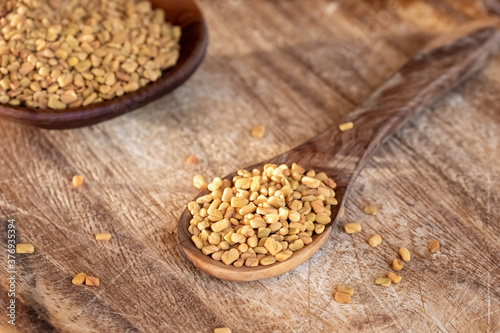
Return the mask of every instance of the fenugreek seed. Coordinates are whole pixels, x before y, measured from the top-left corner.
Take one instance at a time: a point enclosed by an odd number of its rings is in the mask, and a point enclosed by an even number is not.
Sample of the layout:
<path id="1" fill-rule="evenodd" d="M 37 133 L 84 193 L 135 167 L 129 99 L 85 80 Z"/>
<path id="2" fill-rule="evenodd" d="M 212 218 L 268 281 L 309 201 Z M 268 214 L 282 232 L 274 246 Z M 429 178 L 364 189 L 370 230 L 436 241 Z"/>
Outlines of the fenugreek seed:
<path id="1" fill-rule="evenodd" d="M 337 185 L 332 179 L 328 178 L 323 180 L 323 183 L 332 189 L 336 188 Z"/>
<path id="2" fill-rule="evenodd" d="M 255 138 L 260 139 L 264 137 L 266 128 L 262 125 L 258 125 L 254 127 L 253 126 L 251 133 L 251 135 Z"/>
<path id="3" fill-rule="evenodd" d="M 376 284 L 388 287 L 391 285 L 391 279 L 389 278 L 379 277 L 381 278 L 377 278 L 375 281 Z"/>
<path id="4" fill-rule="evenodd" d="M 233 233 L 231 236 L 231 241 L 236 244 L 237 243 L 245 243 L 247 239 L 245 236 L 239 233 Z"/>
<path id="5" fill-rule="evenodd" d="M 198 189 L 201 190 L 205 189 L 207 186 L 207 184 L 203 176 L 201 175 L 195 175 L 193 178 L 193 186 Z"/>
<path id="6" fill-rule="evenodd" d="M 392 282 L 397 284 L 401 282 L 402 278 L 402 277 L 392 272 L 389 272 L 387 275 L 388 278 L 391 279 Z"/>
<path id="7" fill-rule="evenodd" d="M 223 328 L 216 328 L 214 329 L 214 333 L 232 333 L 231 329 L 229 327 L 225 327 Z"/>
<path id="8" fill-rule="evenodd" d="M 247 205 L 249 202 L 247 199 L 239 197 L 234 197 L 232 198 L 231 199 L 231 206 L 237 208 L 241 208 Z"/>
<path id="9" fill-rule="evenodd" d="M 16 244 L 16 253 L 33 253 L 34 251 L 34 246 L 31 244 Z"/>
<path id="10" fill-rule="evenodd" d="M 245 266 L 250 267 L 257 267 L 259 263 L 259 259 L 256 257 L 249 257 L 251 258 L 247 258 L 245 262 Z"/>
<path id="11" fill-rule="evenodd" d="M 91 65 L 90 61 L 89 60 L 85 60 L 76 64 L 74 67 L 77 71 L 81 73 L 86 71 L 90 69 Z"/>
<path id="12" fill-rule="evenodd" d="M 288 248 L 293 251 L 295 251 L 299 250 L 304 247 L 304 244 L 302 240 L 300 239 L 298 239 L 291 243 Z"/>
<path id="13" fill-rule="evenodd" d="M 435 240 L 433 240 L 427 244 L 429 245 L 427 246 L 430 252 L 434 253 L 438 251 L 440 247 L 440 245 L 439 241 Z"/>
<path id="14" fill-rule="evenodd" d="M 260 260 L 260 264 L 264 266 L 270 265 L 275 263 L 276 261 L 276 259 L 272 256 L 267 256 Z"/>
<path id="15" fill-rule="evenodd" d="M 380 235 L 378 234 L 374 234 L 369 238 L 368 243 L 371 245 L 369 246 L 375 247 L 382 243 L 382 239 Z"/>
<path id="16" fill-rule="evenodd" d="M 311 188 L 317 188 L 320 186 L 321 182 L 321 181 L 315 178 L 309 177 L 307 176 L 302 178 L 302 183 L 308 187 Z"/>
<path id="17" fill-rule="evenodd" d="M 376 215 L 377 213 L 377 208 L 374 206 L 373 206 L 367 205 L 369 206 L 365 206 L 363 210 L 365 214 L 372 215 Z"/>
<path id="18" fill-rule="evenodd" d="M 74 175 L 72 179 L 72 183 L 73 187 L 77 187 L 82 185 L 83 183 L 83 176 L 81 175 Z"/>
<path id="19" fill-rule="evenodd" d="M 231 225 L 230 221 L 228 219 L 224 219 L 220 221 L 212 224 L 211 227 L 212 231 L 215 232 L 220 232 L 230 227 Z"/>
<path id="20" fill-rule="evenodd" d="M 320 234 L 324 232 L 325 228 L 325 225 L 317 224 L 319 225 L 316 225 L 314 230 L 316 234 Z"/>
<path id="21" fill-rule="evenodd" d="M 192 165 L 196 164 L 197 160 L 196 156 L 197 155 L 191 154 L 186 158 L 186 164 L 191 165 Z M 115 83 L 113 81 L 113 84 L 108 84 L 108 82 L 105 83 L 109 85 L 110 86 L 111 86 Z M 112 74 L 111 72 L 110 74 Z"/>
<path id="22" fill-rule="evenodd" d="M 318 213 L 320 214 L 316 214 L 316 222 L 323 225 L 327 224 L 331 222 L 331 218 L 327 215 L 324 213 Z"/>
<path id="23" fill-rule="evenodd" d="M 98 241 L 109 241 L 111 238 L 111 234 L 109 233 L 99 233 L 95 235 L 95 239 Z"/>
<path id="24" fill-rule="evenodd" d="M 224 252 L 221 257 L 221 260 L 224 264 L 229 265 L 230 265 L 239 258 L 239 254 L 238 250 L 233 248 L 228 251 Z"/>
<path id="25" fill-rule="evenodd" d="M 67 61 L 68 65 L 72 66 L 72 67 L 77 65 L 80 62 L 78 58 L 76 57 L 71 57 L 67 59 Z"/>
<path id="26" fill-rule="evenodd" d="M 275 257 L 276 261 L 281 262 L 288 260 L 292 255 L 293 253 L 293 251 L 289 249 L 285 249 L 275 255 Z"/>
<path id="27" fill-rule="evenodd" d="M 66 86 L 72 82 L 73 80 L 73 75 L 69 73 L 67 74 L 63 74 L 58 77 L 57 81 L 60 87 L 62 88 Z"/>
<path id="28" fill-rule="evenodd" d="M 47 104 L 50 108 L 57 109 L 63 109 L 67 107 L 67 105 L 59 100 L 57 97 L 51 97 L 53 96 L 49 97 L 48 104 Z M 49 92 L 51 91 L 49 90 L 48 90 Z"/>
<path id="29" fill-rule="evenodd" d="M 361 225 L 358 223 L 349 223 L 345 225 L 344 224 L 344 229 L 346 233 L 350 234 L 354 233 L 359 232 L 362 230 Z"/>
<path id="30" fill-rule="evenodd" d="M 349 288 L 342 285 L 341 285 L 339 286 L 338 286 L 337 290 L 342 293 L 349 294 L 351 296 L 355 295 L 354 294 L 354 289 Z"/>
<path id="31" fill-rule="evenodd" d="M 282 244 L 272 238 L 269 237 L 266 241 L 264 245 L 264 246 L 268 251 L 271 255 L 275 256 L 277 254 L 282 250 Z"/>
<path id="32" fill-rule="evenodd" d="M 204 246 L 202 249 L 203 254 L 208 255 L 210 255 L 218 251 L 219 251 L 219 247 L 214 245 L 210 245 L 208 246 Z"/>
<path id="33" fill-rule="evenodd" d="M 91 94 L 85 98 L 83 104 L 81 104 L 85 106 L 90 104 L 92 103 L 97 99 L 98 95 L 95 93 L 93 93 Z"/>
<path id="34" fill-rule="evenodd" d="M 392 265 L 391 266 L 394 271 L 399 271 L 403 269 L 403 264 L 396 258 L 394 258 L 392 262 Z"/>
<path id="35" fill-rule="evenodd" d="M 351 122 L 345 122 L 347 123 L 343 123 L 339 125 L 340 132 L 341 131 L 345 131 L 349 130 L 353 128 L 353 123 Z"/>
<path id="36" fill-rule="evenodd" d="M 100 285 L 99 278 L 95 277 L 87 276 L 85 278 L 85 284 L 89 286 L 98 286 Z"/>
<path id="37" fill-rule="evenodd" d="M 334 298 L 337 303 L 344 304 L 351 304 L 351 297 L 349 294 L 337 291 L 334 296 Z"/>
<path id="38" fill-rule="evenodd" d="M 191 238 L 191 239 L 195 245 L 198 249 L 202 249 L 203 247 L 203 243 L 199 237 L 193 235 Z"/>
<path id="39" fill-rule="evenodd" d="M 311 207 L 314 211 L 316 213 L 321 213 L 323 212 L 325 208 L 324 207 L 323 201 L 319 200 L 316 200 L 311 202 Z"/>
<path id="40" fill-rule="evenodd" d="M 79 273 L 75 275 L 72 280 L 72 284 L 77 285 L 81 285 L 85 282 L 86 278 L 86 274 L 84 273 Z"/>
<path id="41" fill-rule="evenodd" d="M 411 258 L 410 252 L 405 248 L 403 247 L 399 249 L 399 253 L 404 262 L 409 262 Z"/>

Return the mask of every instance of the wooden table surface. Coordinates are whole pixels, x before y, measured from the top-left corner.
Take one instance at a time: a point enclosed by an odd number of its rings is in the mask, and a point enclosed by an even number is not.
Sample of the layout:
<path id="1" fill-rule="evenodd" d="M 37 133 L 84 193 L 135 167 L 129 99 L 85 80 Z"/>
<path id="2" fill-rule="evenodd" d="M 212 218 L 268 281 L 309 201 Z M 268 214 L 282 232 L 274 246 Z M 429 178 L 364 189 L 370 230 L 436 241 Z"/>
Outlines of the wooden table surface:
<path id="1" fill-rule="evenodd" d="M 323 248 L 302 266 L 279 277 L 254 282 L 236 283 L 218 280 L 200 272 L 179 253 L 176 243 L 177 217 L 197 191 L 191 184 L 192 175 L 202 173 L 209 179 L 284 152 L 336 124 L 432 37 L 447 32 L 473 19 L 486 19 L 486 12 L 479 2 L 470 0 L 372 1 L 332 1 L 200 0 L 210 30 L 210 44 L 205 61 L 195 75 L 175 92 L 137 111 L 99 125 L 74 130 L 48 131 L 0 121 L 0 206 L 3 266 L 6 260 L 7 219 L 16 219 L 17 241 L 35 245 L 35 253 L 16 256 L 16 327 L 8 325 L 5 313 L 0 314 L 0 332 L 211 332 L 214 328 L 228 326 L 235 332 L 500 332 L 500 55 L 491 61 L 486 69 L 409 123 L 381 148 L 358 179 L 346 206 L 346 214 Z M 374 285 L 374 279 L 387 273 L 389 263 L 402 245 L 410 250 L 412 258 L 401 273 L 404 281 L 389 288 Z M 341 305 L 333 301 L 333 293 L 341 283 L 356 289 L 352 305 Z M 81 271 L 100 278 L 101 287 L 73 286 L 72 276 Z M 6 273 L 3 269 L 0 279 L 0 299 L 4 309 L 8 301 Z M 349 236 L 340 228 L 346 222 L 360 222 L 364 230 Z M 248 134 L 257 123 L 267 126 L 266 136 L 259 141 Z M 375 249 L 365 242 L 372 233 L 379 233 L 385 241 Z M 425 246 L 432 239 L 440 240 L 442 250 L 432 255 Z M 77 173 L 85 176 L 84 186 L 72 188 L 70 178 Z M 378 206 L 378 216 L 365 215 L 361 210 L 367 203 Z M 94 234 L 109 231 L 113 236 L 109 242 L 95 242 Z M 197 155 L 199 163 L 188 167 L 185 160 L 191 152 Z"/>

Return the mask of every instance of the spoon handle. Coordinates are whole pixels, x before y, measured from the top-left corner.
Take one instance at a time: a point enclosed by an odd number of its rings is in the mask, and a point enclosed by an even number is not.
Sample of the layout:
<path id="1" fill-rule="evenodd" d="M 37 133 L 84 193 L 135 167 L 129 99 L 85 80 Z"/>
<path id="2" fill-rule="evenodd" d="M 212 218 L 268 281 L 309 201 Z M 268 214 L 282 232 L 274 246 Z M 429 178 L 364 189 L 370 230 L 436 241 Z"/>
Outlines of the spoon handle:
<path id="1" fill-rule="evenodd" d="M 479 28 L 476 26 L 471 33 L 469 27 L 466 35 L 461 31 L 456 31 L 451 35 L 445 35 L 434 41 L 413 57 L 381 86 L 362 104 L 344 118 L 343 122 L 353 122 L 354 126 L 351 130 L 341 132 L 337 126 L 333 127 L 290 152 L 297 159 L 308 160 L 308 164 L 329 171 L 341 187 L 346 185 L 358 175 L 365 163 L 382 143 L 398 130 L 407 120 L 428 107 L 447 92 L 458 85 L 484 66 L 489 57 L 496 52 L 500 42 L 499 30 L 492 26 Z"/>

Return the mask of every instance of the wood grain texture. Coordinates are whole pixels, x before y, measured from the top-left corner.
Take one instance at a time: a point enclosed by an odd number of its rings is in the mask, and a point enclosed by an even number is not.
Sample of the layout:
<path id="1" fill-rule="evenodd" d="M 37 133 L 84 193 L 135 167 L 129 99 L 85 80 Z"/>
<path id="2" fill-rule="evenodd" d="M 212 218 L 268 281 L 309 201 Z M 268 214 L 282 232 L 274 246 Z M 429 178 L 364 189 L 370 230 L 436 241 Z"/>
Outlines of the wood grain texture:
<path id="1" fill-rule="evenodd" d="M 336 182 L 335 197 L 339 204 L 332 208 L 332 222 L 327 224 L 324 234 L 313 236 L 313 243 L 295 252 L 288 260 L 270 265 L 249 268 L 229 266 L 202 253 L 193 243 L 188 228 L 193 217 L 186 207 L 179 219 L 177 235 L 180 250 L 194 265 L 207 274 L 223 279 L 234 281 L 250 281 L 274 277 L 293 269 L 307 260 L 323 245 L 330 235 L 332 227 L 336 226 L 350 189 L 361 171 L 379 147 L 410 119 L 430 106 L 448 92 L 483 68 L 488 60 L 500 50 L 500 31 L 494 26 L 478 26 L 482 22 L 473 22 L 450 33 L 438 36 L 412 57 L 360 105 L 342 119 L 341 123 L 353 122 L 354 126 L 352 130 L 341 132 L 338 126 L 334 126 L 304 143 L 284 153 L 243 169 L 250 170 L 257 169 L 262 170 L 265 164 L 272 163 L 278 165 L 285 164 L 291 166 L 294 162 L 306 169 L 324 173 Z M 231 180 L 236 175 L 236 171 L 222 178 Z M 211 193 L 204 189 L 196 198 Z"/>
<path id="2" fill-rule="evenodd" d="M 192 175 L 202 172 L 208 179 L 283 153 L 338 123 L 342 117 L 361 103 L 415 52 L 436 35 L 454 29 L 471 20 L 488 17 L 479 1 L 460 0 L 420 1 L 233 1 L 199 1 L 212 35 L 207 57 L 199 70 L 184 86 L 140 110 L 98 125 L 70 131 L 46 131 L 0 121 L 0 187 L 1 235 L 5 235 L 5 220 L 15 217 L 19 242 L 33 243 L 36 252 L 18 258 L 17 332 L 210 332 L 214 327 L 231 326 L 234 332 L 377 332 L 381 331 L 498 332 L 500 316 L 499 263 L 500 171 L 497 164 L 500 157 L 500 59 L 496 56 L 484 72 L 451 92 L 447 97 L 411 121 L 381 148 L 360 175 L 345 205 L 346 214 L 323 247 L 305 264 L 277 278 L 245 283 L 224 282 L 201 273 L 179 254 L 175 241 L 177 220 L 185 205 L 198 192 L 190 185 Z M 384 273 L 400 246 L 408 247 L 413 257 L 402 272 L 403 282 L 390 288 L 375 287 L 373 280 Z M 82 270 L 101 279 L 100 288 L 71 286 L 72 275 Z M 356 288 L 351 306 L 334 303 L 332 294 L 339 283 Z M 363 224 L 363 232 L 351 236 L 342 232 L 341 226 L 349 221 Z M 249 129 L 263 122 L 268 132 L 262 140 L 251 139 Z M 432 255 L 426 248 L 427 241 L 435 238 L 442 242 L 442 251 Z M 376 231 L 385 241 L 374 250 L 365 241 Z M 362 213 L 364 204 L 376 204 L 380 210 L 376 218 Z M 108 243 L 96 243 L 94 233 L 108 231 L 114 235 Z M 82 188 L 71 188 L 71 177 L 76 173 L 86 175 Z M 3 269 L 0 278 L 0 301 L 5 305 L 7 285 Z M 187 167 L 183 161 L 191 152 L 196 154 L 200 163 Z M 11 330 L 2 314 L 0 328 Z"/>

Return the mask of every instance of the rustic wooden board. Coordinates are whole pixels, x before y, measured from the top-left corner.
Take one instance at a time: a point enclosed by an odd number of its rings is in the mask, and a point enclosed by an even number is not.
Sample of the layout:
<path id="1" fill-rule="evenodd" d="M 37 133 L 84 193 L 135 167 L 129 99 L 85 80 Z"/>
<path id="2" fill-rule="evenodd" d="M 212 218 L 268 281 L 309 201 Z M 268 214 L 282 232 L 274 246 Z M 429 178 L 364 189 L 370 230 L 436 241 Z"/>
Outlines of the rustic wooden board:
<path id="1" fill-rule="evenodd" d="M 193 78 L 173 93 L 138 111 L 99 125 L 71 131 L 45 131 L 0 121 L 0 211 L 4 236 L 7 218 L 15 218 L 19 242 L 35 244 L 35 253 L 18 257 L 17 313 L 16 330 L 6 324 L 7 316 L 0 316 L 0 329 L 22 332 L 62 331 L 67 332 L 210 332 L 214 327 L 231 326 L 234 332 L 431 331 L 500 332 L 500 192 L 500 112 L 500 56 L 494 59 L 484 72 L 453 91 L 447 97 L 406 126 L 380 150 L 360 176 L 346 205 L 344 222 L 355 221 L 364 225 L 362 234 L 346 235 L 339 225 L 321 251 L 300 267 L 279 277 L 256 282 L 234 283 L 205 276 L 179 255 L 175 240 L 177 219 L 188 200 L 197 193 L 189 181 L 198 172 L 211 178 L 284 152 L 335 124 L 432 37 L 474 19 L 487 17 L 480 3 L 472 1 L 298 1 L 200 1 L 210 30 L 211 42 L 206 60 Z M 400 245 L 409 248 L 413 259 L 402 272 L 403 282 L 390 288 L 375 287 L 372 280 L 384 273 Z M 71 286 L 71 277 L 80 270 L 101 278 L 100 288 Z M 351 305 L 338 305 L 331 295 L 340 283 L 357 289 Z M 268 129 L 265 139 L 255 140 L 248 135 L 253 125 L 264 123 Z M 374 250 L 365 241 L 375 231 L 381 234 L 385 242 Z M 109 230 L 114 236 L 109 243 L 96 243 L 94 233 Z M 442 242 L 442 250 L 434 255 L 425 246 L 434 237 Z M 0 299 L 4 306 L 8 300 L 6 277 L 2 269 Z M 379 206 L 377 217 L 364 215 L 361 208 L 367 203 Z M 82 188 L 71 188 L 71 177 L 78 173 L 86 176 Z M 186 167 L 184 160 L 192 152 L 198 156 L 199 164 Z"/>

